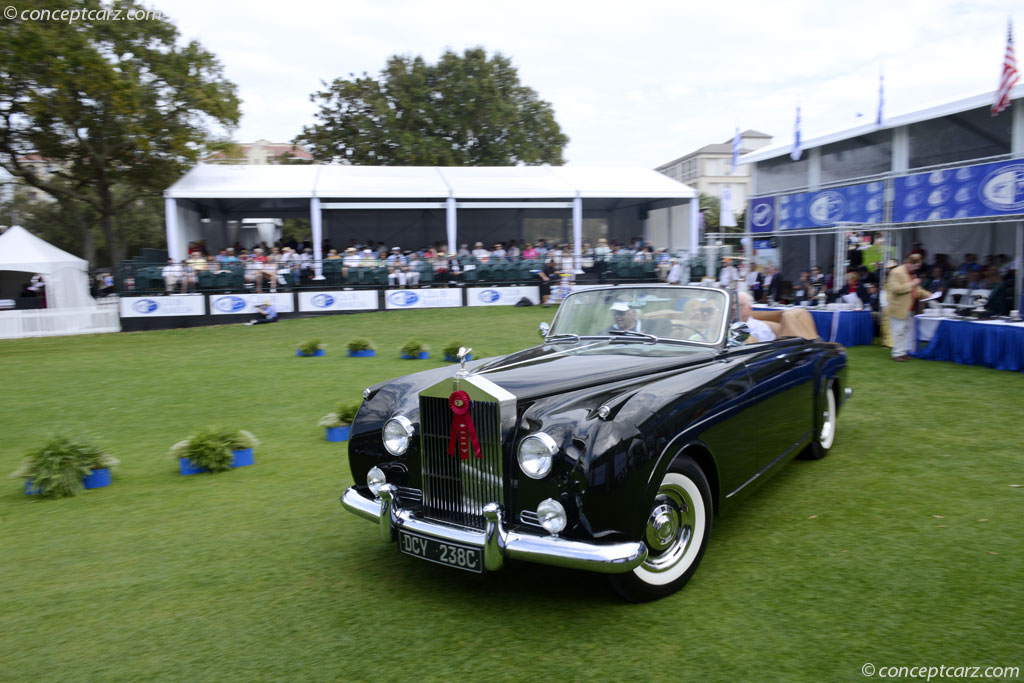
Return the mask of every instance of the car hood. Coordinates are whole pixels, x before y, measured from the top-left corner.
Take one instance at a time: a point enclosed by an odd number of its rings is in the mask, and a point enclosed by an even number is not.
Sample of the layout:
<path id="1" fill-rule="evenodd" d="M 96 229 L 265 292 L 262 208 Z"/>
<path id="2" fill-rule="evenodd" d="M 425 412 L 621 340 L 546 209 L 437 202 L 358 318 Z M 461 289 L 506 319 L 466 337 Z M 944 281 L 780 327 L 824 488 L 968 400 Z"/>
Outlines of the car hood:
<path id="1" fill-rule="evenodd" d="M 638 376 L 654 374 L 687 366 L 707 363 L 715 357 L 717 351 L 704 347 L 676 345 L 658 345 L 587 340 L 571 345 L 545 345 L 532 348 L 479 365 L 473 369 L 474 373 L 484 376 L 522 400 L 630 379 Z"/>

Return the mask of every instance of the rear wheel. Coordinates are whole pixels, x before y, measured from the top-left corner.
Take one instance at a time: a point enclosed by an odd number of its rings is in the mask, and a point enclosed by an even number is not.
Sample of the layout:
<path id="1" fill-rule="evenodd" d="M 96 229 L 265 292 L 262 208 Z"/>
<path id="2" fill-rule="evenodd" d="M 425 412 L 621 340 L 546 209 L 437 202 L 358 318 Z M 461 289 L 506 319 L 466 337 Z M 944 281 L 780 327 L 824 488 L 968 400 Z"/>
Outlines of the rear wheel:
<path id="1" fill-rule="evenodd" d="M 691 458 L 682 456 L 675 460 L 666 473 L 648 515 L 644 536 L 644 541 L 648 549 L 648 556 L 644 563 L 630 572 L 609 577 L 614 588 L 625 598 L 634 602 L 642 602 L 661 598 L 677 591 L 687 582 L 696 570 L 704 553 L 710 536 L 712 507 L 710 487 L 702 470 Z"/>
<path id="2" fill-rule="evenodd" d="M 820 459 L 827 455 L 834 441 L 836 433 L 837 415 L 836 398 L 834 388 L 834 380 L 829 382 L 821 398 L 822 406 L 820 414 L 816 415 L 815 426 L 816 434 L 812 441 L 801 455 L 802 459 L 815 460 Z"/>

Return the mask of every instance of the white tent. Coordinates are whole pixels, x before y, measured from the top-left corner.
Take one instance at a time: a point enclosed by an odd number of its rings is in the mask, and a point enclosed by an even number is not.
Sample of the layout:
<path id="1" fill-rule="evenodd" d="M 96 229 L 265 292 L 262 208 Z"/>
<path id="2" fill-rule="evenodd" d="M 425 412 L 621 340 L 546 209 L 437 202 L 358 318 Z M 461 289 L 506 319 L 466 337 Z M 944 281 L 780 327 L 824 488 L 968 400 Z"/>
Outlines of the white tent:
<path id="1" fill-rule="evenodd" d="M 0 271 L 21 271 L 31 274 L 41 274 L 46 284 L 47 308 L 79 308 L 95 306 L 95 301 L 89 294 L 88 262 L 50 244 L 19 226 L 13 226 L 0 236 Z"/>

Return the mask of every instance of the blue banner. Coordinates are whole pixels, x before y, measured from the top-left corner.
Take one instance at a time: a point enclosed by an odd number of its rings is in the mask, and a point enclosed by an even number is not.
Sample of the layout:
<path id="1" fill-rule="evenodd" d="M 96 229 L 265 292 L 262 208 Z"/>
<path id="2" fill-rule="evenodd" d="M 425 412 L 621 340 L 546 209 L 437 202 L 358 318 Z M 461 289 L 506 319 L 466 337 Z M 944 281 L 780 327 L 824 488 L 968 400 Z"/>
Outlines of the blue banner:
<path id="1" fill-rule="evenodd" d="M 901 223 L 1002 215 L 1024 213 L 1024 164 L 1019 159 L 896 177 L 894 181 L 893 223 Z"/>
<path id="2" fill-rule="evenodd" d="M 774 197 L 766 197 L 750 200 L 750 231 L 755 233 L 762 232 L 771 232 L 775 230 L 775 222 Z"/>
<path id="3" fill-rule="evenodd" d="M 837 223 L 844 222 L 867 224 L 882 222 L 884 202 L 884 182 L 874 182 L 796 194 L 778 196 L 778 230 L 785 230 L 833 226 Z"/>

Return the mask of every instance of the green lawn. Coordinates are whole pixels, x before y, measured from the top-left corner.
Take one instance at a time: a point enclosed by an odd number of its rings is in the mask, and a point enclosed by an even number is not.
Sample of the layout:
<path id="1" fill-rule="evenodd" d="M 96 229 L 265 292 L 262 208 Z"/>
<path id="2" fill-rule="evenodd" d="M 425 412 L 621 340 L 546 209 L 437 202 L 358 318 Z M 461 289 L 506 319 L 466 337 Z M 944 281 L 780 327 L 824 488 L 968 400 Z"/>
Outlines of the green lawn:
<path id="1" fill-rule="evenodd" d="M 87 337 L 1 341 L 0 473 L 14 471 L 22 455 L 56 429 L 91 433 L 123 462 L 110 487 L 61 501 L 25 496 L 14 479 L 0 489 L 0 679 L 23 681 L 118 680 L 131 681 L 366 680 L 431 679 L 861 680 L 861 666 L 1024 666 L 1024 564 L 1024 487 L 1024 434 L 1024 375 L 934 362 L 891 363 L 879 347 L 850 349 L 850 378 L 857 394 L 840 416 L 836 446 L 822 462 L 795 462 L 762 489 L 735 516 L 717 520 L 703 565 L 682 593 L 640 607 L 622 603 L 599 576 L 521 564 L 480 577 L 421 562 L 378 542 L 374 526 L 343 511 L 337 497 L 351 482 L 344 444 L 326 443 L 316 421 L 340 399 L 356 399 L 368 383 L 440 364 L 441 347 L 457 337 L 484 357 L 534 344 L 537 326 L 552 310 L 509 308 L 375 313 L 296 320 L 260 327 L 233 326 Z M 213 422 L 250 429 L 262 440 L 254 466 L 218 475 L 179 476 L 166 450 L 196 428 Z M 399 361 L 396 348 L 415 335 L 434 349 L 429 361 Z M 344 343 L 361 334 L 377 342 L 378 358 L 347 359 Z M 326 358 L 295 358 L 295 345 L 316 336 L 328 343 Z"/>

